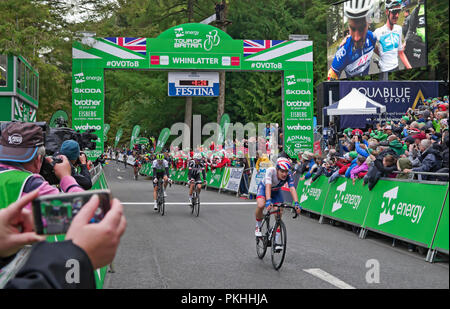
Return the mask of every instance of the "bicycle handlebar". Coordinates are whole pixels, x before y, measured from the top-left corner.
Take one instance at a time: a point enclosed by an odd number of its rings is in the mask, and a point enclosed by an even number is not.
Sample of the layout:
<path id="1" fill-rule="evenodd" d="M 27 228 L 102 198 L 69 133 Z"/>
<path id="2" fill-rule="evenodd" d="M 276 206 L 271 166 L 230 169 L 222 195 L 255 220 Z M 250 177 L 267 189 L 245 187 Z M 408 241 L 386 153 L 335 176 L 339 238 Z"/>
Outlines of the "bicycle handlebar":
<path id="1" fill-rule="evenodd" d="M 295 215 L 293 216 L 293 220 L 294 219 L 298 217 L 298 213 L 296 212 L 296 208 L 293 206 L 283 203 L 273 203 L 273 206 L 271 207 L 279 207 L 283 208 L 292 209 L 295 211 Z M 272 212 L 271 213 L 271 214 L 279 212 L 279 210 L 276 211 Z"/>

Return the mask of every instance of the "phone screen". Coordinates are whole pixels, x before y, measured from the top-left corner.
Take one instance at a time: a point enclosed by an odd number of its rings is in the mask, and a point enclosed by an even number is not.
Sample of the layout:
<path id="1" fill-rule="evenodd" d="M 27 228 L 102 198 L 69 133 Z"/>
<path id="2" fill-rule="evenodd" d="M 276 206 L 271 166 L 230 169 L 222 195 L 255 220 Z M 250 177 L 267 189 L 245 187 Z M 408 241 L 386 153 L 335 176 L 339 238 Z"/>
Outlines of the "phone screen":
<path id="1" fill-rule="evenodd" d="M 73 219 L 81 209 L 90 199 L 94 194 L 98 194 L 100 200 L 99 205 L 89 223 L 97 223 L 101 221 L 109 210 L 110 206 L 111 194 L 109 190 L 94 190 L 77 193 L 73 193 L 53 195 L 41 196 L 33 201 L 33 210 L 36 232 L 39 234 L 47 235 L 52 234 L 65 234 L 67 231 Z"/>

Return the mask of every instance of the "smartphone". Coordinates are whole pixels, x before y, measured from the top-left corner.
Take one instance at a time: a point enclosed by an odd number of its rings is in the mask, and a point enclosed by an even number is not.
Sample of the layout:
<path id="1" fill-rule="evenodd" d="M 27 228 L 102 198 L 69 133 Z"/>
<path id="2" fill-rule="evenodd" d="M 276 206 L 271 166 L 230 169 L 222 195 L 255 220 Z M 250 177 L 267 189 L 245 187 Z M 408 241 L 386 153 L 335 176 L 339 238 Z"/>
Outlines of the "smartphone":
<path id="1" fill-rule="evenodd" d="M 42 196 L 33 200 L 32 204 L 36 233 L 42 235 L 65 234 L 67 231 L 73 219 L 81 209 L 90 199 L 93 195 L 97 194 L 100 200 L 99 205 L 90 223 L 98 223 L 103 219 L 110 208 L 110 203 L 112 198 L 110 190 L 92 190 L 78 193 L 68 193 Z"/>

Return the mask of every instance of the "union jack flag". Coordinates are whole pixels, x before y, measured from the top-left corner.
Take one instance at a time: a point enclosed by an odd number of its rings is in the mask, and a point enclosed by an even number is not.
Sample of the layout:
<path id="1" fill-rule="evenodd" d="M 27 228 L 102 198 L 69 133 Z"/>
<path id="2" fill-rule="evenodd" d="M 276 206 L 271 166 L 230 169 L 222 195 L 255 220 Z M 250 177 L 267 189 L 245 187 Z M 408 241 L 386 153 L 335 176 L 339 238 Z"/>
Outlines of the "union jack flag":
<path id="1" fill-rule="evenodd" d="M 287 41 L 279 40 L 245 40 L 244 39 L 243 44 L 244 57 L 250 56 L 254 54 L 271 48 L 281 43 L 286 42 Z"/>
<path id="2" fill-rule="evenodd" d="M 115 44 L 133 51 L 141 54 L 145 56 L 146 54 L 146 38 L 138 38 L 118 37 L 108 37 L 104 39 Z"/>

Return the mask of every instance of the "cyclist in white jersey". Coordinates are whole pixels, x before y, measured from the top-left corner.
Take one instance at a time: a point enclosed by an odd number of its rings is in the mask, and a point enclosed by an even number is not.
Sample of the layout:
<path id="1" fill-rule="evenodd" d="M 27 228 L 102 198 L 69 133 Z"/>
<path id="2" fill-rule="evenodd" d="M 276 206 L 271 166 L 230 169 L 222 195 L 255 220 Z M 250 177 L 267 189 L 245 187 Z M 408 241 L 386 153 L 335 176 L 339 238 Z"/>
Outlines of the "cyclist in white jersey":
<path id="1" fill-rule="evenodd" d="M 380 56 L 380 68 L 382 72 L 394 71 L 398 70 L 398 58 L 400 58 L 406 69 L 410 69 L 411 66 L 403 50 L 402 43 L 402 27 L 397 24 L 398 18 L 401 11 L 402 0 L 386 0 L 385 5 L 387 20 L 386 24 L 374 31 L 374 34 L 378 42 L 374 52 Z"/>

